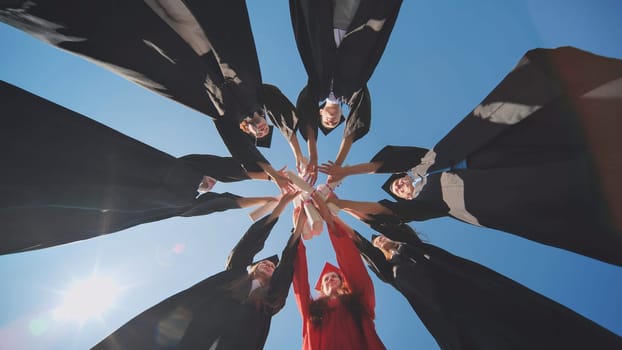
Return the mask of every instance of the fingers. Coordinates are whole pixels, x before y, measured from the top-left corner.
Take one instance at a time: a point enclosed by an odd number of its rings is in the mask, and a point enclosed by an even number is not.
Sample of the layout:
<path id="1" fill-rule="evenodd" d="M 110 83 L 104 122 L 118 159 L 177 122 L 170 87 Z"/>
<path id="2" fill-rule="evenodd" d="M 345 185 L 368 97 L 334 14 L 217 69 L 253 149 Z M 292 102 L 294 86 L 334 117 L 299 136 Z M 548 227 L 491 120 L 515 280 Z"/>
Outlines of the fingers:
<path id="1" fill-rule="evenodd" d="M 322 164 L 318 167 L 319 171 L 325 174 L 331 175 L 335 175 L 335 174 L 341 167 L 333 162 L 334 161 L 328 161 L 328 163 L 324 163 Z"/>
<path id="2" fill-rule="evenodd" d="M 307 174 L 306 180 L 311 186 L 315 185 L 315 184 L 317 180 L 317 172 L 314 172 Z"/>

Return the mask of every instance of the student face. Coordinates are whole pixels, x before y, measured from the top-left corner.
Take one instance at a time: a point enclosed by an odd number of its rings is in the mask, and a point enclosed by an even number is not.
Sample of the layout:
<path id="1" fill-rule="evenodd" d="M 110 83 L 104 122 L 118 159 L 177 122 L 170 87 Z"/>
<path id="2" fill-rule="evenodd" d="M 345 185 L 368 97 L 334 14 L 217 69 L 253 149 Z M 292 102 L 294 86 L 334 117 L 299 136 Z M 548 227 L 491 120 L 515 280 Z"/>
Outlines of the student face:
<path id="1" fill-rule="evenodd" d="M 320 111 L 321 121 L 323 125 L 328 128 L 334 128 L 338 125 L 341 118 L 342 113 L 341 108 L 339 104 L 331 104 L 327 103 Z"/>
<path id="2" fill-rule="evenodd" d="M 395 248 L 396 243 L 383 235 L 379 235 L 381 236 L 376 237 L 372 243 L 374 247 L 375 247 L 386 250 L 390 250 Z"/>
<path id="3" fill-rule="evenodd" d="M 270 279 L 276 267 L 275 266 L 270 260 L 263 260 L 256 264 L 256 266 L 254 270 L 256 276 L 267 280 Z"/>
<path id="4" fill-rule="evenodd" d="M 327 296 L 334 294 L 339 291 L 342 287 L 342 282 L 341 277 L 337 273 L 333 272 L 329 272 L 322 276 L 322 292 Z"/>
<path id="5" fill-rule="evenodd" d="M 260 116 L 256 111 L 253 117 L 251 125 L 250 126 L 250 133 L 254 135 L 257 138 L 262 138 L 268 135 L 269 131 L 269 127 L 267 122 L 265 118 L 262 116 Z"/>
<path id="6" fill-rule="evenodd" d="M 414 195 L 414 187 L 412 184 L 412 179 L 407 175 L 403 177 L 398 179 L 397 179 L 392 183 L 391 188 L 391 192 L 400 198 L 409 200 L 413 199 Z"/>

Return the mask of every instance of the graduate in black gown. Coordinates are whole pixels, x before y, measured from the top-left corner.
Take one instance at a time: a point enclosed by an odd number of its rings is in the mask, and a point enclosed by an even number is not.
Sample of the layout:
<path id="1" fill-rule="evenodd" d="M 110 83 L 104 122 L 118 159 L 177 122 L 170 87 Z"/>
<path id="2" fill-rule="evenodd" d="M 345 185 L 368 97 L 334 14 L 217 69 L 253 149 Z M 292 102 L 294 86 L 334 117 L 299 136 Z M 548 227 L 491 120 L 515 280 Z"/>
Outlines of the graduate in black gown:
<path id="1" fill-rule="evenodd" d="M 0 80 L 0 99 L 4 114 L 0 131 L 0 152 L 4 167 L 0 173 L 0 254 L 49 247 L 119 231 L 133 226 L 176 216 L 194 216 L 259 204 L 276 199 L 269 197 L 244 198 L 230 193 L 216 193 L 209 191 L 216 181 L 229 182 L 240 181 L 264 175 L 247 173 L 238 161 L 232 158 L 209 155 L 192 155 L 176 158 L 116 131 L 97 122 Z M 205 192 L 198 197 L 198 190 Z"/>
<path id="2" fill-rule="evenodd" d="M 261 92 L 262 79 L 254 41 L 244 0 L 218 1 L 187 0 L 171 1 L 148 0 L 143 1 L 107 0 L 88 1 L 72 0 L 30 0 L 5 2 L 0 7 L 0 20 L 57 47 L 84 57 L 109 70 L 150 90 L 172 99 L 213 118 L 220 135 L 233 156 L 241 162 L 249 172 L 265 171 L 283 189 L 288 183 L 286 177 L 276 171 L 255 146 L 269 146 L 270 134 L 266 134 L 263 141 L 240 132 L 240 122 L 263 112 L 265 105 L 261 100 L 261 94 L 280 93 L 275 99 L 286 99 L 278 89 L 271 89 Z M 285 108 L 281 105 L 274 108 L 280 110 Z"/>
<path id="3" fill-rule="evenodd" d="M 405 222 L 448 216 L 476 225 L 502 230 L 534 241 L 568 250 L 613 264 L 622 265 L 622 165 L 622 145 L 618 134 L 622 127 L 622 61 L 596 55 L 570 47 L 554 49 L 537 49 L 527 52 L 517 66 L 481 103 L 431 150 L 414 147 L 386 147 L 375 156 L 370 163 L 343 168 L 331 163 L 323 165 L 322 171 L 334 175 L 333 182 L 351 173 L 396 172 L 383 186 L 397 201 L 364 202 L 342 201 L 337 205 L 366 213 L 395 215 Z"/>
<path id="4" fill-rule="evenodd" d="M 403 294 L 428 330 L 435 339 L 441 349 L 461 350 L 472 349 L 483 350 L 528 349 L 622 349 L 622 338 L 558 303 L 480 264 L 461 258 L 431 244 L 423 243 L 410 226 L 375 222 L 371 220 L 373 228 L 385 234 L 373 238 L 373 244 L 356 231 L 353 240 L 372 271 L 383 281 L 390 284 Z"/>
<path id="5" fill-rule="evenodd" d="M 101 350 L 106 349 L 124 350 L 145 349 L 200 349 L 241 350 L 262 349 L 267 338 L 272 317 L 283 308 L 293 276 L 293 269 L 300 233 L 294 229 L 282 253 L 280 263 L 276 255 L 253 264 L 253 258 L 262 248 L 285 205 L 298 194 L 291 192 L 283 196 L 273 213 L 254 223 L 243 236 L 231 252 L 225 266 L 225 271 L 212 276 L 168 298 L 138 315 L 96 345 L 93 349 Z M 248 265 L 253 267 L 247 271 Z"/>
<path id="6" fill-rule="evenodd" d="M 296 105 L 300 120 L 299 130 L 308 143 L 310 159 L 308 173 L 317 172 L 317 149 L 316 145 L 318 128 L 326 135 L 345 120 L 341 106 L 347 106 L 349 110 L 341 145 L 335 160 L 336 164 L 342 164 L 354 142 L 364 136 L 369 130 L 371 119 L 371 103 L 367 84 L 384 51 L 395 23 L 402 1 L 398 0 L 289 0 L 290 12 L 294 34 L 299 53 L 308 76 L 308 82 L 299 95 Z"/>

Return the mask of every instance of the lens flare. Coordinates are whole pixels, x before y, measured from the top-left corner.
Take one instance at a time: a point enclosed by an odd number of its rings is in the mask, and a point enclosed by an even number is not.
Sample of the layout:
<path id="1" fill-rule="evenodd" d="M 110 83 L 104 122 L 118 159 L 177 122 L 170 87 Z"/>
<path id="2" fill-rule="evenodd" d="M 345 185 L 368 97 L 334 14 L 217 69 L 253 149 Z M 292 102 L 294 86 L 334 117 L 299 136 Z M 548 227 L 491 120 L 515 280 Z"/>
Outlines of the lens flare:
<path id="1" fill-rule="evenodd" d="M 82 322 L 94 317 L 98 317 L 105 313 L 114 303 L 118 294 L 120 289 L 116 281 L 109 277 L 97 276 L 92 277 L 74 282 L 64 293 L 64 299 L 62 304 L 54 310 L 54 317 L 58 320 L 76 320 Z"/>

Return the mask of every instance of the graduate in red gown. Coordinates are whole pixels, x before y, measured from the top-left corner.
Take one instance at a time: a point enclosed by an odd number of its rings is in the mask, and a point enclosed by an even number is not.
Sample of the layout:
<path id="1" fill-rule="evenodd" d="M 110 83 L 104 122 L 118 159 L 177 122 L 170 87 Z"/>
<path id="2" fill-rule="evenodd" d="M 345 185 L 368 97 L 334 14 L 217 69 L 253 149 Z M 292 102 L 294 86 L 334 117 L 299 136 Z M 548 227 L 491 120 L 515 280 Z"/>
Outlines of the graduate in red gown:
<path id="1" fill-rule="evenodd" d="M 314 288 L 320 292 L 320 297 L 316 299 L 311 298 L 308 276 L 305 245 L 300 240 L 298 244 L 298 250 L 294 264 L 293 288 L 296 299 L 303 321 L 303 350 L 326 349 L 357 350 L 386 349 L 376 332 L 374 323 L 375 311 L 375 295 L 372 282 L 359 255 L 359 252 L 350 237 L 351 228 L 337 218 L 333 222 L 327 221 L 330 238 L 335 251 L 339 268 L 329 263 L 325 265 L 320 278 Z"/>

